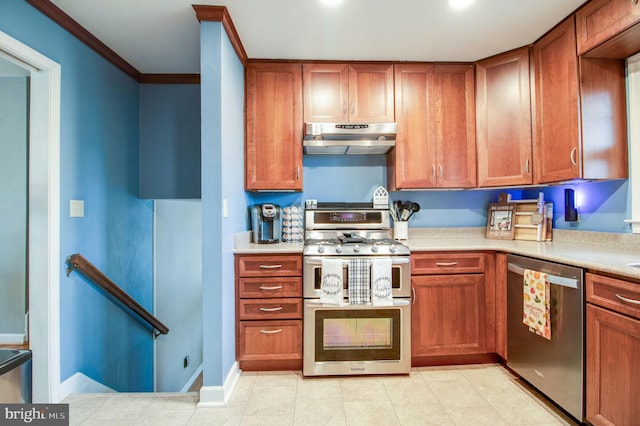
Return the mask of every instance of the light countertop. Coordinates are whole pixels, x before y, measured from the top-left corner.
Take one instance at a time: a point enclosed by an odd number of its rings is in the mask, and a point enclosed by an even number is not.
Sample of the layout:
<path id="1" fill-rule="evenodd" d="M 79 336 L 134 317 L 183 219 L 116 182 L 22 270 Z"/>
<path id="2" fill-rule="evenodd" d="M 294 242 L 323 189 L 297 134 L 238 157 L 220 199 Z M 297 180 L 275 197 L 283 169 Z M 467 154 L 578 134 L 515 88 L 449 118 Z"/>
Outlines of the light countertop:
<path id="1" fill-rule="evenodd" d="M 484 226 L 470 228 L 409 228 L 409 240 L 402 240 L 413 252 L 426 251 L 493 251 L 517 254 L 609 273 L 631 278 L 640 279 L 640 267 L 630 267 L 628 263 L 640 263 L 640 235 L 584 231 L 554 230 L 553 242 L 486 239 Z M 240 254 L 302 253 L 303 243 L 254 244 L 250 242 L 250 232 L 236 235 L 234 253 Z"/>

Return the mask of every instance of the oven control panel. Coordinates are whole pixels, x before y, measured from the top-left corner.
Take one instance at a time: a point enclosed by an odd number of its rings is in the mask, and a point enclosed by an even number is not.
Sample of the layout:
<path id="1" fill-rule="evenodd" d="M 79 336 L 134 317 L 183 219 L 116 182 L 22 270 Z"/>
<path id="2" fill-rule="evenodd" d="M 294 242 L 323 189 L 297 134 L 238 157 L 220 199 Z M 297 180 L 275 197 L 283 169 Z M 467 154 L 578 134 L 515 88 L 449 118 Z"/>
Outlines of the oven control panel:
<path id="1" fill-rule="evenodd" d="M 333 211 L 311 210 L 305 210 L 305 229 L 390 229 L 389 210 L 384 210 L 359 211 L 355 210 Z"/>

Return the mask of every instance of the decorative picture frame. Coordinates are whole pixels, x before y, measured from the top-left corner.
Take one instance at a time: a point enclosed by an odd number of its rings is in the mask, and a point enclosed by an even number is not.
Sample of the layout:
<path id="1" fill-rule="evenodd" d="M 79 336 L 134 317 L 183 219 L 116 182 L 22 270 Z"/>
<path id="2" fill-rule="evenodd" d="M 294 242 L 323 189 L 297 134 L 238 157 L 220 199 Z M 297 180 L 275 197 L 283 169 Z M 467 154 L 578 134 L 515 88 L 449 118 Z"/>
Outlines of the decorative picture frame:
<path id="1" fill-rule="evenodd" d="M 497 239 L 514 239 L 515 231 L 515 219 L 516 203 L 493 203 L 489 205 L 487 217 L 486 238 Z"/>

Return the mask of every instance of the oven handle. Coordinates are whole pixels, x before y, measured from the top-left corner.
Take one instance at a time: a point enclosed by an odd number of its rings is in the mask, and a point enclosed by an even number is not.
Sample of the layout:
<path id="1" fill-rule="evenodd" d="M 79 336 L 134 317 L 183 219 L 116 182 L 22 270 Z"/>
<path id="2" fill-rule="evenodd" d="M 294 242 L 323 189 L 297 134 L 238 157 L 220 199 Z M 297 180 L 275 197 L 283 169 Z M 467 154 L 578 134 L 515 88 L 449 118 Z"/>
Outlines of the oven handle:
<path id="1" fill-rule="evenodd" d="M 316 300 L 320 299 L 305 300 L 305 306 L 314 308 L 343 309 L 385 309 L 410 305 L 410 299 L 406 298 L 393 298 L 393 305 L 387 306 L 381 306 L 369 304 L 368 305 L 354 304 L 349 304 L 347 299 L 342 305 L 322 303 Z"/>
<path id="2" fill-rule="evenodd" d="M 410 259 L 408 258 L 392 258 L 392 263 L 393 265 L 402 264 L 406 264 L 410 263 Z M 322 263 L 321 259 L 318 257 L 314 258 L 311 258 L 313 259 L 307 258 L 305 259 L 305 263 L 311 265 L 321 265 Z M 343 259 L 343 263 L 346 267 L 350 261 L 345 259 L 344 261 Z"/>

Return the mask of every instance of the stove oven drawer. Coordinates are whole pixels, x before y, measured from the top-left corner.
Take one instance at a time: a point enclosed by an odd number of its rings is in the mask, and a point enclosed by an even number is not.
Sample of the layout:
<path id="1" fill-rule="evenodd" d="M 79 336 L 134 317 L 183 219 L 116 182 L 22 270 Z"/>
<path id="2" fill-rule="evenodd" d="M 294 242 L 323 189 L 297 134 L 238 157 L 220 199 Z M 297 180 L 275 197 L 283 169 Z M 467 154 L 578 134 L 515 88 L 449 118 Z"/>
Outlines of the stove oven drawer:
<path id="1" fill-rule="evenodd" d="M 279 255 L 252 255 L 236 256 L 238 276 L 243 277 L 285 276 L 300 276 L 302 273 L 302 257 L 299 255 Z"/>
<path id="2" fill-rule="evenodd" d="M 280 320 L 278 321 L 241 321 L 239 325 L 239 361 L 302 360 L 302 320 Z"/>
<path id="3" fill-rule="evenodd" d="M 302 297 L 302 277 L 270 277 L 268 278 L 238 278 L 239 298 L 271 298 L 294 297 Z"/>
<path id="4" fill-rule="evenodd" d="M 239 320 L 252 320 L 289 319 L 302 319 L 302 299 L 296 298 L 286 298 L 274 299 L 243 299 L 239 301 Z"/>
<path id="5" fill-rule="evenodd" d="M 484 273 L 485 269 L 485 254 L 481 253 L 454 253 L 450 252 L 446 253 L 435 253 L 416 253 L 411 255 L 411 271 L 412 275 L 445 274 L 480 273 Z"/>

